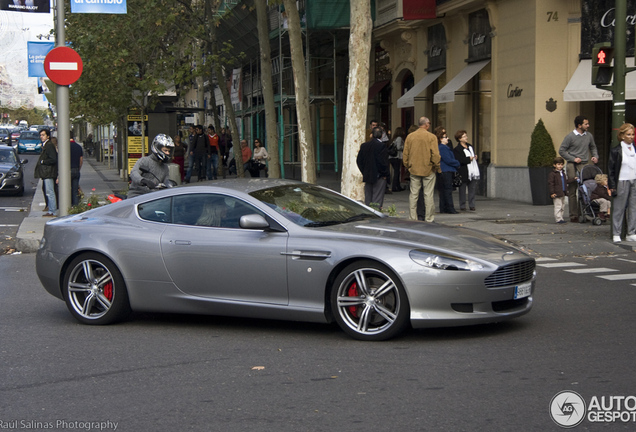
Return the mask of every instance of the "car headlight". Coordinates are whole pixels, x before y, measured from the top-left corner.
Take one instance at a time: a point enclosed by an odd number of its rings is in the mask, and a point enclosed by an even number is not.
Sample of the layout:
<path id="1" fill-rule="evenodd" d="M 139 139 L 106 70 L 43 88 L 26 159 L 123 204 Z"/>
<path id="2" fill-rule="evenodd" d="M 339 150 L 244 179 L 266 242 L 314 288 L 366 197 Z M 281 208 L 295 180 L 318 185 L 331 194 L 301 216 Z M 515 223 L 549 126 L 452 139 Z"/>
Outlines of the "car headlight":
<path id="1" fill-rule="evenodd" d="M 7 178 L 19 178 L 21 177 L 21 173 L 19 172 L 10 172 L 12 173 L 8 173 Z"/>
<path id="2" fill-rule="evenodd" d="M 467 259 L 435 251 L 430 251 L 419 249 L 417 250 L 412 250 L 409 254 L 412 260 L 418 264 L 426 267 L 445 270 L 458 270 L 472 271 L 484 269 L 482 265 L 472 260 Z"/>

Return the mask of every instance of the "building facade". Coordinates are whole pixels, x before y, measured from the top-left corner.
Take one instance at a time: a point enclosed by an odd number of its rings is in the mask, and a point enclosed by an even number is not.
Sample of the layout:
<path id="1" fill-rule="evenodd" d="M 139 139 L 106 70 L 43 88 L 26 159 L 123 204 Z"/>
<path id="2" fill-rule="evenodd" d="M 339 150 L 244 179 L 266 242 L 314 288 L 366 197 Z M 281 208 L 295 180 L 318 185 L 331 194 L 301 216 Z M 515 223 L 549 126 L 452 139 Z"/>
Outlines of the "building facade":
<path id="1" fill-rule="evenodd" d="M 376 0 L 372 6 L 374 21 L 371 61 L 368 118 L 383 121 L 392 129 L 400 126 L 407 129 L 422 116 L 430 117 L 433 126 L 443 125 L 452 139 L 456 131 L 465 129 L 477 152 L 482 175 L 479 192 L 486 196 L 532 202 L 527 164 L 531 135 L 537 122 L 542 118 L 557 151 L 564 137 L 574 129 L 573 119 L 580 114 L 587 116 L 599 150 L 601 167 L 605 172 L 611 137 L 611 93 L 591 86 L 591 50 L 594 43 L 613 40 L 613 0 Z M 313 116 L 313 129 L 318 138 L 318 161 L 322 169 L 338 170 L 341 164 L 348 62 L 346 34 L 342 21 L 343 12 L 333 12 L 349 2 L 345 0 L 331 0 L 332 8 L 317 7 L 315 2 L 300 2 L 308 27 L 305 38 Z M 280 82 L 277 100 L 284 144 L 283 163 L 297 163 L 293 133 L 294 118 L 293 99 L 284 85 L 287 58 L 284 25 L 279 18 L 284 15 L 280 10 L 272 10 L 270 22 L 272 41 L 272 62 Z M 244 85 L 243 131 L 264 137 L 260 99 L 254 95 L 248 96 L 250 85 Z M 627 121 L 635 122 L 636 111 L 630 99 L 636 98 L 636 78 L 627 74 Z M 633 57 L 635 0 L 628 0 L 628 55 Z M 253 61 L 243 67 L 243 74 L 258 84 L 258 68 Z M 330 10 L 330 17 L 316 17 L 318 10 Z"/>
<path id="2" fill-rule="evenodd" d="M 539 119 L 543 119 L 557 150 L 564 136 L 572 130 L 574 117 L 579 114 L 588 115 L 601 144 L 609 137 L 603 111 L 594 101 L 565 101 L 564 91 L 585 54 L 581 50 L 582 1 L 575 0 L 459 0 L 437 1 L 436 18 L 410 21 L 402 19 L 402 1 L 378 0 L 374 35 L 375 45 L 388 53 L 390 74 L 390 106 L 386 108 L 370 105 L 370 117 L 391 117 L 390 125 L 407 127 L 421 116 L 429 116 L 434 126 L 443 125 L 452 139 L 456 130 L 465 130 L 478 155 L 482 176 L 480 192 L 489 196 L 531 202 L 527 160 L 532 131 Z M 586 83 L 591 87 L 589 75 Z"/>

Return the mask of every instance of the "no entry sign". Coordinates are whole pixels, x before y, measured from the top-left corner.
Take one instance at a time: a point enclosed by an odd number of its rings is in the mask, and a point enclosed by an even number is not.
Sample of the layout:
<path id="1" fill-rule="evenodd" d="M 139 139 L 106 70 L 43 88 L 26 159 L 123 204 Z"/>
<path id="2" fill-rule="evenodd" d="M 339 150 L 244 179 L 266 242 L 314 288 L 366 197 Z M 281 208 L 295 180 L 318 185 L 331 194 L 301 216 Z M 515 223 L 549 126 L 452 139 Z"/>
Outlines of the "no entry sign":
<path id="1" fill-rule="evenodd" d="M 47 75 L 53 82 L 59 85 L 69 85 L 77 81 L 81 75 L 83 68 L 83 63 L 78 53 L 69 47 L 58 47 L 51 50 L 47 55 L 44 61 L 44 68 Z"/>

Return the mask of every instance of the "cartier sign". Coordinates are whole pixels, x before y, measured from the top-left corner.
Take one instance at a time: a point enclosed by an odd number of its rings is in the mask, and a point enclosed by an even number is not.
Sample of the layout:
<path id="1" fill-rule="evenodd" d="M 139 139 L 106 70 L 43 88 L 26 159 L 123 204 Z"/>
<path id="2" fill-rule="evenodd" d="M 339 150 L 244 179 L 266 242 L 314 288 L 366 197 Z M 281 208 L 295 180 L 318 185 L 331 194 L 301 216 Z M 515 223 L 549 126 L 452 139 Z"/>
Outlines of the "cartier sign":
<path id="1" fill-rule="evenodd" d="M 467 62 L 472 62 L 489 59 L 491 58 L 491 28 L 488 13 L 486 9 L 482 9 L 469 14 L 469 33 L 470 37 L 469 42 L 468 57 Z"/>
<path id="2" fill-rule="evenodd" d="M 520 97 L 523 90 L 518 87 L 513 88 L 513 84 L 509 84 L 507 91 L 507 97 L 510 98 L 516 97 Z"/>

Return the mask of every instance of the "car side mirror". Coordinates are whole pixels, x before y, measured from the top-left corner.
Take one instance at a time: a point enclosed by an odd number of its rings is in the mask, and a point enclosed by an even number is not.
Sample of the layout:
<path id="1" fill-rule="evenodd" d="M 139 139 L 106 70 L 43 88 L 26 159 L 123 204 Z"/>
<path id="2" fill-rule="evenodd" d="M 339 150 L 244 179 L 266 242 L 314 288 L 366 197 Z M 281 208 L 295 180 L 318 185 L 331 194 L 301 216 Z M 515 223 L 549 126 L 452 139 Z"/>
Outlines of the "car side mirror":
<path id="1" fill-rule="evenodd" d="M 270 226 L 266 219 L 262 216 L 258 214 L 249 214 L 241 216 L 239 222 L 239 226 L 244 229 L 268 229 Z"/>
<path id="2" fill-rule="evenodd" d="M 21 165 L 22 164 L 24 164 L 28 163 L 28 159 L 24 159 L 20 160 Z"/>

